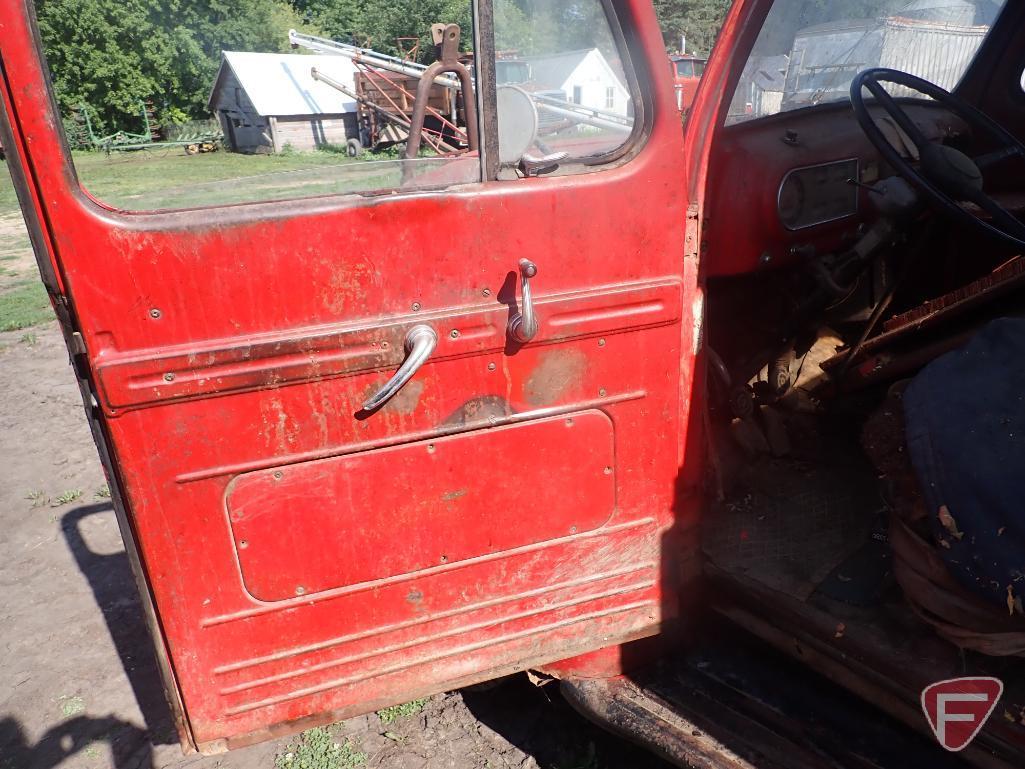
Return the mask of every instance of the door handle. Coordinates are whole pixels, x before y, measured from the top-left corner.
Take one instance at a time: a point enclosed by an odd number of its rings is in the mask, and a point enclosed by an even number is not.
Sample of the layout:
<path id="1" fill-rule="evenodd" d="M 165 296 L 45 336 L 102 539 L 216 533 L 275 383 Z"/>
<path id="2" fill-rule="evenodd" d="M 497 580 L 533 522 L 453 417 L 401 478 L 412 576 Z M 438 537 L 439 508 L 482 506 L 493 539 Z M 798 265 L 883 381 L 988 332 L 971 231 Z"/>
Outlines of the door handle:
<path id="1" fill-rule="evenodd" d="M 404 345 L 406 353 L 406 357 L 400 367 L 384 386 L 363 404 L 363 412 L 372 412 L 383 405 L 389 400 L 414 376 L 417 371 L 427 360 L 436 348 L 438 337 L 434 329 L 428 325 L 420 324 L 410 329 L 406 336 Z"/>
<path id="2" fill-rule="evenodd" d="M 524 258 L 519 260 L 519 269 L 522 281 L 522 311 L 513 316 L 509 322 L 509 335 L 515 341 L 521 344 L 529 343 L 537 334 L 539 329 L 539 322 L 534 310 L 530 281 L 537 273 L 536 264 Z"/>

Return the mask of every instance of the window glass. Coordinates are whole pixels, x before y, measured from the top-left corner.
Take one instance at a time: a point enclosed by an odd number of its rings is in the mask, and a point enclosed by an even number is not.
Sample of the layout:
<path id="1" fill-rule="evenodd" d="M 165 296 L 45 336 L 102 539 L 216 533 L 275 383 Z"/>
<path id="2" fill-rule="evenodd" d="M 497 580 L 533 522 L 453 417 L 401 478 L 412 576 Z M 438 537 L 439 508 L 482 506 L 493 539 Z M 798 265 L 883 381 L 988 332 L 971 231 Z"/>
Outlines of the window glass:
<path id="1" fill-rule="evenodd" d="M 819 0 L 776 0 L 759 35 L 731 103 L 726 123 L 730 124 L 798 108 L 849 98 L 850 83 L 859 71 L 873 67 L 889 67 L 924 78 L 948 90 L 958 85 L 1004 4 L 1002 0 L 846 0 L 842 2 L 823 2 Z M 887 89 L 896 96 L 920 94 L 893 85 Z"/>
<path id="2" fill-rule="evenodd" d="M 461 66 L 472 66 L 471 0 L 424 4 L 416 0 L 204 0 L 35 0 L 40 35 L 80 183 L 92 195 L 110 206 L 131 210 L 171 209 L 331 194 L 445 186 L 480 180 L 480 159 L 470 151 L 466 111 L 475 109 L 475 99 L 450 75 L 434 83 L 425 106 L 424 132 L 413 135 L 420 147 L 414 160 L 404 160 L 419 74 L 439 57 L 431 24 L 459 24 L 462 32 L 452 58 Z M 526 81 L 525 66 L 513 63 L 506 74 L 510 82 Z M 354 46 L 366 49 L 354 61 Z"/>
<path id="3" fill-rule="evenodd" d="M 528 77 L 517 82 L 499 77 L 498 112 L 500 155 L 503 165 L 516 165 L 524 155 L 539 157 L 563 152 L 578 158 L 605 154 L 623 145 L 632 131 L 634 110 L 622 58 L 601 0 L 494 0 L 496 48 L 505 67 L 517 64 Z"/>

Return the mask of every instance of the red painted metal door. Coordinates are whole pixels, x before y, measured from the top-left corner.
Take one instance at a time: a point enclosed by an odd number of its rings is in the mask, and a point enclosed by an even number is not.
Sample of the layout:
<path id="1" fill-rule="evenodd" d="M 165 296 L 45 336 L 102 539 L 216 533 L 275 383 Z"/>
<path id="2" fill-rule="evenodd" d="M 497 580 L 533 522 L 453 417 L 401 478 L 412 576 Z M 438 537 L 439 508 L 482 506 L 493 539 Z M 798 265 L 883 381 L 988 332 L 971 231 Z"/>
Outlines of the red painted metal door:
<path id="1" fill-rule="evenodd" d="M 651 7 L 641 0 L 615 3 L 635 75 L 637 129 L 626 153 L 606 167 L 580 174 L 491 181 L 411 194 L 325 197 L 185 211 L 129 214 L 98 205 L 75 181 L 33 34 L 31 15 L 19 0 L 4 0 L 0 19 L 6 145 L 49 288 L 54 296 L 121 506 L 123 529 L 154 611 L 154 630 L 186 738 L 210 751 L 332 718 L 339 718 L 654 634 L 676 614 L 680 555 L 696 524 L 698 463 L 684 460 L 688 429 L 700 311 L 693 225 L 688 231 L 683 140 L 660 35 Z M 420 324 L 435 330 L 437 346 L 409 383 L 377 412 L 360 409 L 403 361 L 408 332 Z M 509 323 L 524 304 L 518 262 L 527 255 L 538 265 L 532 284 L 539 333 L 524 345 L 510 340 Z"/>

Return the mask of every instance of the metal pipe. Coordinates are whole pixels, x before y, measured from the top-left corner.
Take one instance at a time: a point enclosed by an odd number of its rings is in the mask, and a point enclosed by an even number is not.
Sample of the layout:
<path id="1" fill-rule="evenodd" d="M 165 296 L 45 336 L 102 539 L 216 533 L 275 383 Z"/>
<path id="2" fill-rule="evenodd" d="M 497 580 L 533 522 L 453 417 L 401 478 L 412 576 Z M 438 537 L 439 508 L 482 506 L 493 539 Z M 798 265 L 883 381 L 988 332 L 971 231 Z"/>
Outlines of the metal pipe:
<path id="1" fill-rule="evenodd" d="M 406 159 L 413 159 L 417 156 L 431 89 L 435 73 L 449 72 L 458 76 L 463 87 L 464 99 L 465 132 L 469 152 L 478 151 L 478 127 L 471 75 L 467 67 L 458 61 L 458 50 L 461 31 L 457 24 L 445 25 L 442 35 L 440 59 L 429 66 L 424 76 L 419 81 L 410 119 L 411 123 L 409 140 L 406 145 Z"/>
<path id="2" fill-rule="evenodd" d="M 382 59 L 388 60 L 394 63 L 408 66 L 422 70 L 426 70 L 426 66 L 409 60 L 353 45 L 321 37 L 300 33 L 292 28 L 289 32 L 289 42 L 292 47 L 304 46 L 312 50 L 322 51 L 343 51 L 359 53 L 373 56 Z"/>
<path id="3" fill-rule="evenodd" d="M 418 79 L 422 78 L 427 67 L 368 49 L 299 33 L 290 29 L 289 36 L 290 45 L 301 46 L 314 51 L 341 55 L 366 66 L 382 69 Z M 460 81 L 456 78 L 440 75 L 432 82 L 445 87 L 456 88 L 460 87 Z"/>
<path id="4" fill-rule="evenodd" d="M 629 134 L 632 130 L 632 124 L 615 122 L 563 107 L 557 107 L 544 101 L 536 100 L 538 108 L 556 115 L 569 118 L 577 122 L 596 127 Z"/>
<path id="5" fill-rule="evenodd" d="M 529 93 L 536 102 L 554 107 L 587 114 L 599 119 L 603 119 L 626 126 L 632 127 L 634 119 L 615 112 L 596 108 L 588 107 L 548 96 L 542 93 Z"/>

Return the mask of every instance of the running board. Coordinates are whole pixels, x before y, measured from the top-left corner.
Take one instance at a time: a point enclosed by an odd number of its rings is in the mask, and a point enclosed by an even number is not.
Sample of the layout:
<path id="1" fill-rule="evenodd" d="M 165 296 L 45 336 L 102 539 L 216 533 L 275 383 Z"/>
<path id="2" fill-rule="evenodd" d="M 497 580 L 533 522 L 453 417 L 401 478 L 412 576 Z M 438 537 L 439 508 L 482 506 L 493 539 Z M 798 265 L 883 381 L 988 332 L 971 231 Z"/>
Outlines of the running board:
<path id="1" fill-rule="evenodd" d="M 695 724 L 656 697 L 644 691 L 631 681 L 621 677 L 612 679 L 573 679 L 561 681 L 561 694 L 582 715 L 611 732 L 638 744 L 678 766 L 699 769 L 760 769 L 702 730 Z"/>
<path id="2" fill-rule="evenodd" d="M 560 686 L 564 697 L 578 712 L 607 730 L 632 741 L 680 767 L 695 769 L 964 769 L 965 763 L 934 742 L 756 639 L 744 636 L 731 625 L 716 623 L 711 633 L 694 650 L 625 676 L 605 679 L 563 679 Z"/>

